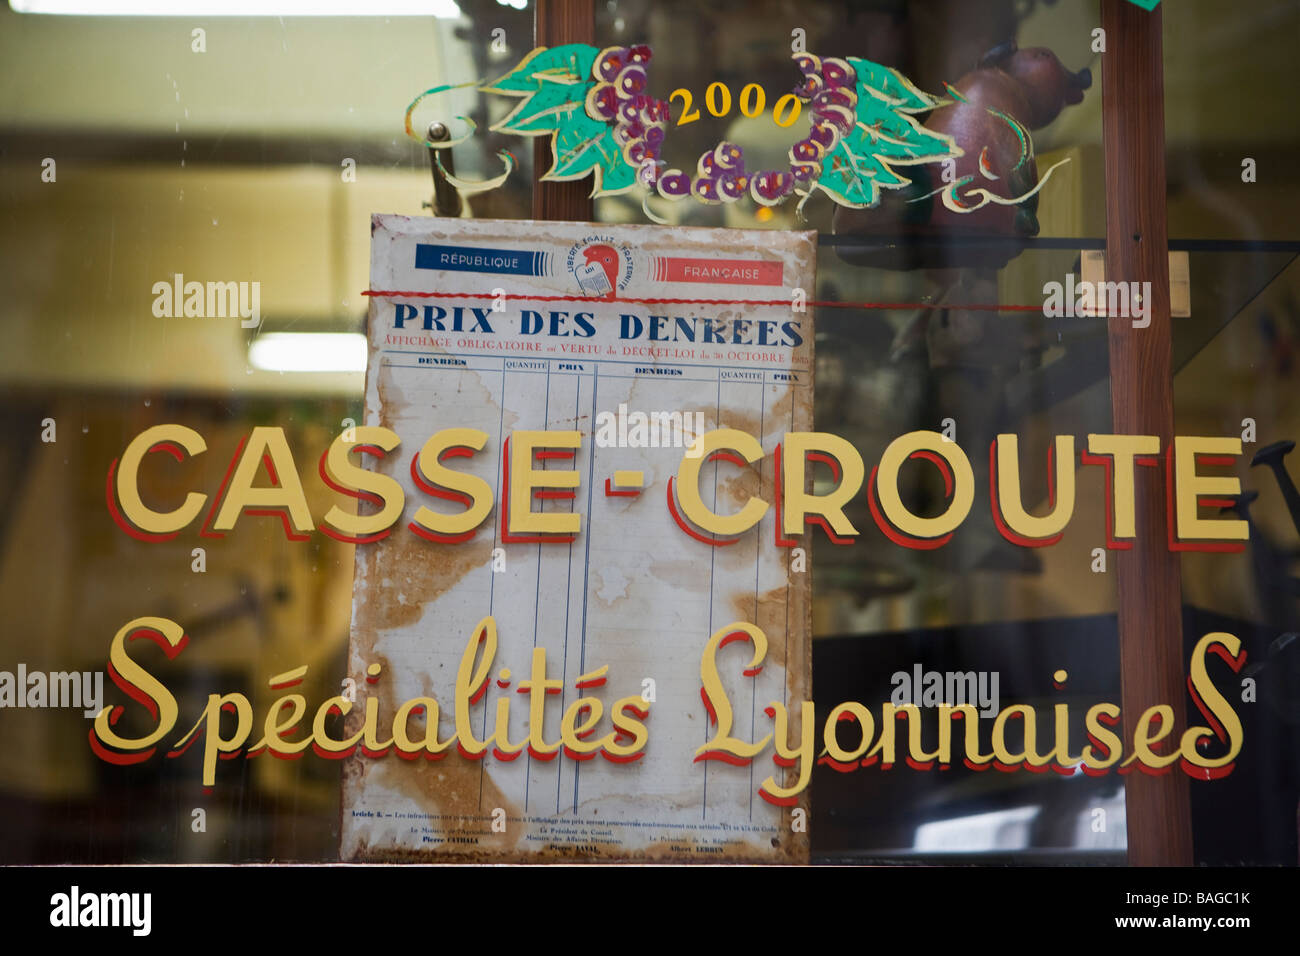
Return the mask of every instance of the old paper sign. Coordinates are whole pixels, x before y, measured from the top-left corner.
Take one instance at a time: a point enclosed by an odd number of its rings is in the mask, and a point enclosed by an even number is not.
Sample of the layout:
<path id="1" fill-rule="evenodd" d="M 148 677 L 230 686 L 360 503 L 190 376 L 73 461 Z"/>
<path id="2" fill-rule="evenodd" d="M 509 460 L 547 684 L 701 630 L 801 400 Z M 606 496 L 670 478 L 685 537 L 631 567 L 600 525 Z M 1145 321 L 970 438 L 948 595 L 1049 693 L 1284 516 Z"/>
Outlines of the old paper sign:
<path id="1" fill-rule="evenodd" d="M 381 215 L 373 218 L 365 425 L 389 428 L 402 440 L 399 450 L 353 457 L 402 486 L 406 509 L 391 536 L 357 546 L 349 670 L 358 690 L 344 730 L 359 733 L 367 707 L 377 709 L 376 727 L 428 742 L 426 752 L 347 761 L 342 806 L 341 857 L 351 860 L 617 860 L 798 862 L 807 859 L 806 792 L 779 805 L 760 792 L 763 780 L 794 781 L 768 750 L 749 764 L 697 757 L 729 715 L 732 737 L 751 742 L 772 732 L 765 710 L 773 700 L 791 706 L 790 739 L 799 739 L 799 703 L 810 698 L 810 573 L 790 570 L 792 549 L 777 545 L 775 507 L 743 535 L 706 529 L 690 515 L 738 516 L 751 500 L 777 501 L 776 449 L 786 432 L 812 430 L 813 319 L 802 304 L 816 273 L 814 234 L 636 226 L 428 219 Z M 733 623 L 759 628 L 769 643 L 761 668 L 748 668 L 754 640 L 714 641 L 725 701 L 702 695 L 701 661 L 712 636 Z M 753 462 L 737 451 L 703 454 L 696 440 L 723 428 L 760 440 Z"/>

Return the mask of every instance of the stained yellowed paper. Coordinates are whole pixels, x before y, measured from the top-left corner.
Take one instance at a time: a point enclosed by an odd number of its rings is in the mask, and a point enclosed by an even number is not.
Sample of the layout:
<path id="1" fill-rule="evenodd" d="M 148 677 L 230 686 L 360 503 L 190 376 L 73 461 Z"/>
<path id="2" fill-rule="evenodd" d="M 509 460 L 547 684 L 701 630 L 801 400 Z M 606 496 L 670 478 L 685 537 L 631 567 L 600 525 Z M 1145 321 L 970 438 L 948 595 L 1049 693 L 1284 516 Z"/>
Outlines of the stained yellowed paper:
<path id="1" fill-rule="evenodd" d="M 365 423 L 394 429 L 403 445 L 373 466 L 403 485 L 407 505 L 395 532 L 381 542 L 358 545 L 349 668 L 359 694 L 346 726 L 356 732 L 368 697 L 378 698 L 379 728 L 388 728 L 400 703 L 420 695 L 441 706 L 440 740 L 453 734 L 455 674 L 477 623 L 491 615 L 500 641 L 485 695 L 470 709 L 480 740 L 492 734 L 499 701 L 509 700 L 509 740 L 528 739 L 529 695 L 519 691 L 536 648 L 544 648 L 548 676 L 564 682 L 545 702 L 543 736 L 556 741 L 563 712 L 583 694 L 602 700 L 606 713 L 594 735 L 606 735 L 613 701 L 638 694 L 646 702 L 648 743 L 641 758 L 627 764 L 565 756 L 465 759 L 453 745 L 442 759 L 356 756 L 346 761 L 340 851 L 344 859 L 524 861 L 615 860 L 799 862 L 807 859 L 806 794 L 797 808 L 773 806 L 757 793 L 764 778 L 793 779 L 765 752 L 748 767 L 694 759 L 713 731 L 701 694 L 700 656 L 712 632 L 733 621 L 757 624 L 771 643 L 762 672 L 742 677 L 749 645 L 726 648 L 719 658 L 739 738 L 754 741 L 772 730 L 764 709 L 774 699 L 790 707 L 797 736 L 798 703 L 810 697 L 810 572 L 790 572 L 792 549 L 775 545 L 776 508 L 769 508 L 757 527 L 721 548 L 692 538 L 672 517 L 667 490 L 698 430 L 737 429 L 760 438 L 765 457 L 747 467 L 715 458 L 699 471 L 700 497 L 716 514 L 735 514 L 753 496 L 776 502 L 775 451 L 785 432 L 812 427 L 813 316 L 802 300 L 813 296 L 814 234 L 633 226 L 374 217 L 372 228 L 372 262 Z M 502 526 L 502 444 L 519 430 L 577 430 L 582 438 L 576 456 L 533 465 L 578 471 L 575 497 L 535 499 L 534 511 L 580 514 L 580 530 L 570 543 L 508 542 Z M 413 480 L 409 461 L 429 436 L 451 426 L 478 429 L 489 435 L 481 452 L 444 463 L 483 479 L 496 495 L 492 511 L 467 542 L 428 541 L 407 528 L 417 507 L 453 514 L 463 506 L 427 495 Z M 656 448 L 637 426 L 637 412 L 660 424 Z M 607 664 L 604 684 L 579 690 L 576 682 Z M 724 299 L 728 304 L 640 302 L 646 299 Z M 423 736 L 422 717 L 411 718 L 409 734 Z M 367 683 L 367 667 L 382 664 L 378 681 Z"/>

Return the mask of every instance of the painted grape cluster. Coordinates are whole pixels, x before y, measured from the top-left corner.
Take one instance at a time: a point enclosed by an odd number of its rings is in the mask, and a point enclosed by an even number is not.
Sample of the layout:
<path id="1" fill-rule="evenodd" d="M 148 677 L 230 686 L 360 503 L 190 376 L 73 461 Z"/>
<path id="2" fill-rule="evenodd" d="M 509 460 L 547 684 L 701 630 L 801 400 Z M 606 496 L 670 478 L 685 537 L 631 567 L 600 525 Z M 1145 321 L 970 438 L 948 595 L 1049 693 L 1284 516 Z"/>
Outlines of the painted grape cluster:
<path id="1" fill-rule="evenodd" d="M 647 67 L 652 55 L 649 46 L 639 45 L 630 47 L 609 47 L 600 53 L 593 64 L 592 75 L 596 82 L 588 93 L 585 106 L 589 116 L 613 126 L 615 142 L 621 147 L 624 162 L 637 170 L 637 180 L 651 188 L 660 181 L 663 162 L 659 156 L 670 114 L 669 103 L 646 94 L 648 79 Z"/>

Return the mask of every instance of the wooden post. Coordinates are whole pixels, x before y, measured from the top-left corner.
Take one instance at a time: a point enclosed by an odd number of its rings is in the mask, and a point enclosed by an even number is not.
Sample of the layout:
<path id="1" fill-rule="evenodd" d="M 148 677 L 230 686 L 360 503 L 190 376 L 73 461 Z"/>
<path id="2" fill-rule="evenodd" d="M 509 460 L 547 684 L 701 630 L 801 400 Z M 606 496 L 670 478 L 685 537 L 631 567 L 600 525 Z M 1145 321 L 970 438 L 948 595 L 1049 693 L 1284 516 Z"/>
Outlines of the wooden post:
<path id="1" fill-rule="evenodd" d="M 589 196 L 593 182 L 588 178 L 578 181 L 543 183 L 540 178 L 552 165 L 550 136 L 541 136 L 534 139 L 534 180 L 532 215 L 537 220 L 590 222 L 594 217 L 593 202 Z M 594 43 L 595 28 L 593 0 L 535 0 L 535 46 L 553 47 L 568 43 Z"/>
<path id="2" fill-rule="evenodd" d="M 1132 328 L 1132 318 L 1111 316 L 1107 321 L 1114 431 L 1160 436 L 1162 453 L 1169 447 L 1174 431 L 1167 233 L 1161 11 L 1145 11 L 1128 0 L 1101 0 L 1107 52 L 1102 55 L 1102 102 L 1105 155 L 1107 223 L 1106 281 L 1150 282 L 1149 328 Z M 1133 549 L 1112 554 L 1118 588 L 1118 621 L 1125 739 L 1130 740 L 1139 714 L 1154 704 L 1169 704 L 1174 709 L 1174 742 L 1186 726 L 1179 556 L 1168 549 L 1163 469 L 1138 466 L 1136 477 L 1136 542 Z M 1169 774 L 1153 777 L 1136 770 L 1126 777 L 1128 859 L 1131 866 L 1191 865 L 1193 861 L 1188 779 L 1176 766 Z"/>

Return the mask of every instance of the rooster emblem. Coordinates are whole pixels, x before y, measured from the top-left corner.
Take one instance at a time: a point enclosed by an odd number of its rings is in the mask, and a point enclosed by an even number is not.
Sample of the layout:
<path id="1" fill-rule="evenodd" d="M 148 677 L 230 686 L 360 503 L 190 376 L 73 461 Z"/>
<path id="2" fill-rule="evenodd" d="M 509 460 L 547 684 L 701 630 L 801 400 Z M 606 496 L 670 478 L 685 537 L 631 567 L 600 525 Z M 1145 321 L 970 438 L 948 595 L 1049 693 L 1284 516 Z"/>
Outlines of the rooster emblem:
<path id="1" fill-rule="evenodd" d="M 619 263 L 617 252 L 612 246 L 605 244 L 597 244 L 584 249 L 583 253 L 586 263 L 575 268 L 575 275 L 584 294 L 594 296 L 605 296 L 612 295 L 615 289 Z"/>

